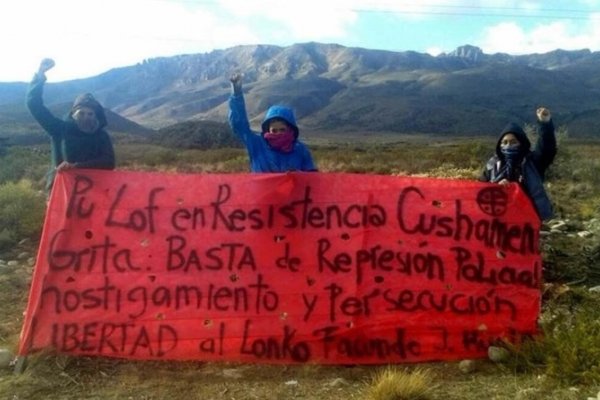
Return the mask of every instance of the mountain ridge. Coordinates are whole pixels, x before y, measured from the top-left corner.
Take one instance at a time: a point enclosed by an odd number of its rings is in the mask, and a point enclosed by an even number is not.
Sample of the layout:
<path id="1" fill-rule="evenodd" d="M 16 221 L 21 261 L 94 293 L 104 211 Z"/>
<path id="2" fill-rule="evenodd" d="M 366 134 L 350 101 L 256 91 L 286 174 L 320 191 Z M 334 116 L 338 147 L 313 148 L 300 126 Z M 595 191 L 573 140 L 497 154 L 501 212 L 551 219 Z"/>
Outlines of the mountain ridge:
<path id="1" fill-rule="evenodd" d="M 461 46 L 449 53 L 436 56 L 410 51 L 397 52 L 310 42 L 288 46 L 244 45 L 210 52 L 148 59 L 132 66 L 116 68 L 91 78 L 47 84 L 45 98 L 48 104 L 70 101 L 81 92 L 90 91 L 110 110 L 140 125 L 154 129 L 190 120 L 226 121 L 230 91 L 228 77 L 233 72 L 243 72 L 247 108 L 253 126 L 257 126 L 268 106 L 277 103 L 289 105 L 295 109 L 299 124 L 306 129 L 319 132 L 338 131 L 359 132 L 363 130 L 408 133 L 430 133 L 451 135 L 496 133 L 509 121 L 523 123 L 533 121 L 535 108 L 543 104 L 551 109 L 558 124 L 567 124 L 570 132 L 577 136 L 600 136 L 600 56 L 600 52 L 555 50 L 547 53 L 514 56 L 502 53 L 486 54 L 476 46 Z M 24 100 L 27 83 L 0 83 L 0 109 Z"/>

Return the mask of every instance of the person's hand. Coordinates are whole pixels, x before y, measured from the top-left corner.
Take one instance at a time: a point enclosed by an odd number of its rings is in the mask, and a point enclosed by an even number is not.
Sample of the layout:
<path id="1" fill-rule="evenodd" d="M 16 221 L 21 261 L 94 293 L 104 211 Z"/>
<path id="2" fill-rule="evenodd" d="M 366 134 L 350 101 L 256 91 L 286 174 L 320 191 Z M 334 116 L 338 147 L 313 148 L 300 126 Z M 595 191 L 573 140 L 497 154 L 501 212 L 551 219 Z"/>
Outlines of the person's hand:
<path id="1" fill-rule="evenodd" d="M 241 93 L 242 89 L 242 80 L 243 76 L 241 73 L 237 72 L 233 73 L 230 77 L 230 81 L 232 85 L 233 93 L 237 94 Z"/>
<path id="2" fill-rule="evenodd" d="M 70 163 L 66 161 L 64 161 L 60 163 L 56 168 L 57 171 L 67 170 L 70 169 L 75 168 L 75 164 L 74 163 Z"/>
<path id="3" fill-rule="evenodd" d="M 498 182 L 499 185 L 506 186 L 510 185 L 511 182 L 510 181 L 506 179 L 503 179 Z"/>
<path id="4" fill-rule="evenodd" d="M 233 73 L 230 77 L 230 81 L 235 85 L 241 85 L 241 82 L 243 77 L 242 73 L 236 72 L 237 73 Z"/>
<path id="5" fill-rule="evenodd" d="M 536 110 L 536 114 L 538 121 L 543 122 L 549 122 L 551 118 L 551 115 L 550 110 L 544 107 L 540 107 Z"/>
<path id="6" fill-rule="evenodd" d="M 44 58 L 40 63 L 38 71 L 38 73 L 42 75 L 46 73 L 45 72 L 49 70 L 55 66 L 55 63 L 53 59 L 49 58 Z"/>

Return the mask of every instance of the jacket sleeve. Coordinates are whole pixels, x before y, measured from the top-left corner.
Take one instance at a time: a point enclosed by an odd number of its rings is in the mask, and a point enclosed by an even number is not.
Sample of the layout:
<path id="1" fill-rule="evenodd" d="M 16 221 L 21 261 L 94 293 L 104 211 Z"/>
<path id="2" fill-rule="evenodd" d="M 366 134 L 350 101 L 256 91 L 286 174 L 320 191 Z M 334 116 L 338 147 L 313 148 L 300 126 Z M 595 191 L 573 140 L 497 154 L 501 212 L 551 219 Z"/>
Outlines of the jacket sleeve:
<path id="1" fill-rule="evenodd" d="M 553 121 L 551 120 L 548 122 L 538 122 L 537 128 L 538 138 L 534 148 L 532 151 L 532 156 L 535 166 L 543 179 L 546 170 L 552 163 L 557 152 L 557 146 Z"/>
<path id="2" fill-rule="evenodd" d="M 496 160 L 494 156 L 487 161 L 485 166 L 479 178 L 479 181 L 484 182 L 490 182 L 492 178 L 492 170 L 494 167 Z"/>
<path id="3" fill-rule="evenodd" d="M 310 150 L 306 147 L 304 149 L 304 153 L 302 169 L 304 171 L 314 172 L 318 171 L 318 170 L 314 163 Z"/>
<path id="4" fill-rule="evenodd" d="M 484 168 L 479 178 L 479 181 L 484 182 L 489 182 L 490 180 L 490 171 L 486 168 Z"/>
<path id="5" fill-rule="evenodd" d="M 229 101 L 229 123 L 232 130 L 238 138 L 240 138 L 248 147 L 253 139 L 259 136 L 252 132 L 249 123 L 246 110 L 245 102 L 243 94 L 231 94 Z"/>
<path id="6" fill-rule="evenodd" d="M 76 168 L 101 169 L 106 169 L 110 170 L 115 168 L 115 157 L 112 142 L 107 132 L 106 131 L 99 132 L 98 145 L 99 152 L 97 157 L 92 158 L 85 161 L 75 163 Z"/>
<path id="7" fill-rule="evenodd" d="M 36 73 L 29 86 L 26 103 L 27 107 L 31 114 L 47 133 L 54 136 L 60 134 L 64 127 L 64 121 L 54 116 L 43 103 L 43 88 L 46 80 L 45 76 Z"/>

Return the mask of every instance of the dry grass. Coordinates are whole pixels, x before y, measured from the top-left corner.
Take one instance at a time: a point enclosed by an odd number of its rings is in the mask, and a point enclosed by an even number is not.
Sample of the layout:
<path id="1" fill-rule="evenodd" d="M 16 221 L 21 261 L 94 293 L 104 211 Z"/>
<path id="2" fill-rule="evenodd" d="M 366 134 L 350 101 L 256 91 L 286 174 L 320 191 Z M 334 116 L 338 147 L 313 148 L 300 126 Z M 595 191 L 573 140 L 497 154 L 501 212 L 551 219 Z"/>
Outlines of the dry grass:
<path id="1" fill-rule="evenodd" d="M 579 400 L 598 395 L 600 385 L 595 374 L 600 367 L 599 299 L 585 295 L 583 288 L 544 302 L 544 316 L 548 329 L 544 341 L 520 349 L 511 362 L 501 366 L 481 359 L 475 372 L 461 373 L 457 363 L 428 363 L 404 368 L 363 366 L 339 367 L 310 365 L 278 366 L 174 362 L 142 362 L 42 354 L 29 357 L 29 366 L 23 374 L 16 375 L 9 369 L 0 370 L 0 400 L 58 399 L 63 400 L 101 399 L 138 400 L 178 399 L 275 400 L 301 399 L 306 400 L 397 400 L 401 399 L 460 400 L 492 399 L 497 400 Z M 478 141 L 431 141 L 358 144 L 321 144 L 314 147 L 313 156 L 323 172 L 334 171 L 432 176 L 467 179 L 476 175 L 490 153 L 490 139 Z M 549 191 L 561 217 L 579 221 L 598 215 L 600 194 L 600 145 L 596 143 L 562 143 L 557 159 L 549 172 Z M 248 167 L 244 149 L 175 152 L 155 147 L 129 144 L 117 149 L 120 168 L 182 172 L 242 172 Z M 32 269 L 25 264 L 0 270 L 0 347 L 16 350 Z M 557 235 L 544 239 L 544 260 L 546 265 L 556 271 L 554 280 L 564 282 L 581 276 L 587 262 L 583 248 L 598 242 L 583 242 L 574 235 Z M 19 167 L 23 151 L 7 157 L 6 170 L 17 178 L 39 178 L 41 169 L 32 164 L 21 173 Z"/>
<path id="2" fill-rule="evenodd" d="M 376 373 L 369 387 L 366 392 L 366 398 L 369 400 L 424 400 L 429 398 L 434 389 L 434 375 L 428 370 L 419 368 L 412 371 L 402 370 L 389 366 Z"/>

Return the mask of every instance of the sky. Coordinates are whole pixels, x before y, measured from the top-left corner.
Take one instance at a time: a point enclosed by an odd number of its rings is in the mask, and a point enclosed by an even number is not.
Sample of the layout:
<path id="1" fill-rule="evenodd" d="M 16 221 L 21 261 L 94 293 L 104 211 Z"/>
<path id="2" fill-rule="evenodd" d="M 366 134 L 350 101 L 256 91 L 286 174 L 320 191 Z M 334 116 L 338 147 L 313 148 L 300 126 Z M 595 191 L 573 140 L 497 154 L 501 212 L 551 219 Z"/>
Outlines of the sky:
<path id="1" fill-rule="evenodd" d="M 284 0 L 104 0 L 100 1 L 72 0 L 5 0 L 0 3 L 0 82 L 28 82 L 42 59 L 48 57 L 55 60 L 56 66 L 47 73 L 48 80 L 56 82 L 95 76 L 113 68 L 134 65 L 147 59 L 185 54 L 205 53 L 238 45 L 267 44 L 282 46 L 308 42 L 335 43 L 345 46 L 396 51 L 414 51 L 436 55 L 449 52 L 462 45 L 468 44 L 480 47 L 486 55 L 501 52 L 515 55 L 547 52 L 559 49 L 600 51 L 600 0 Z"/>

